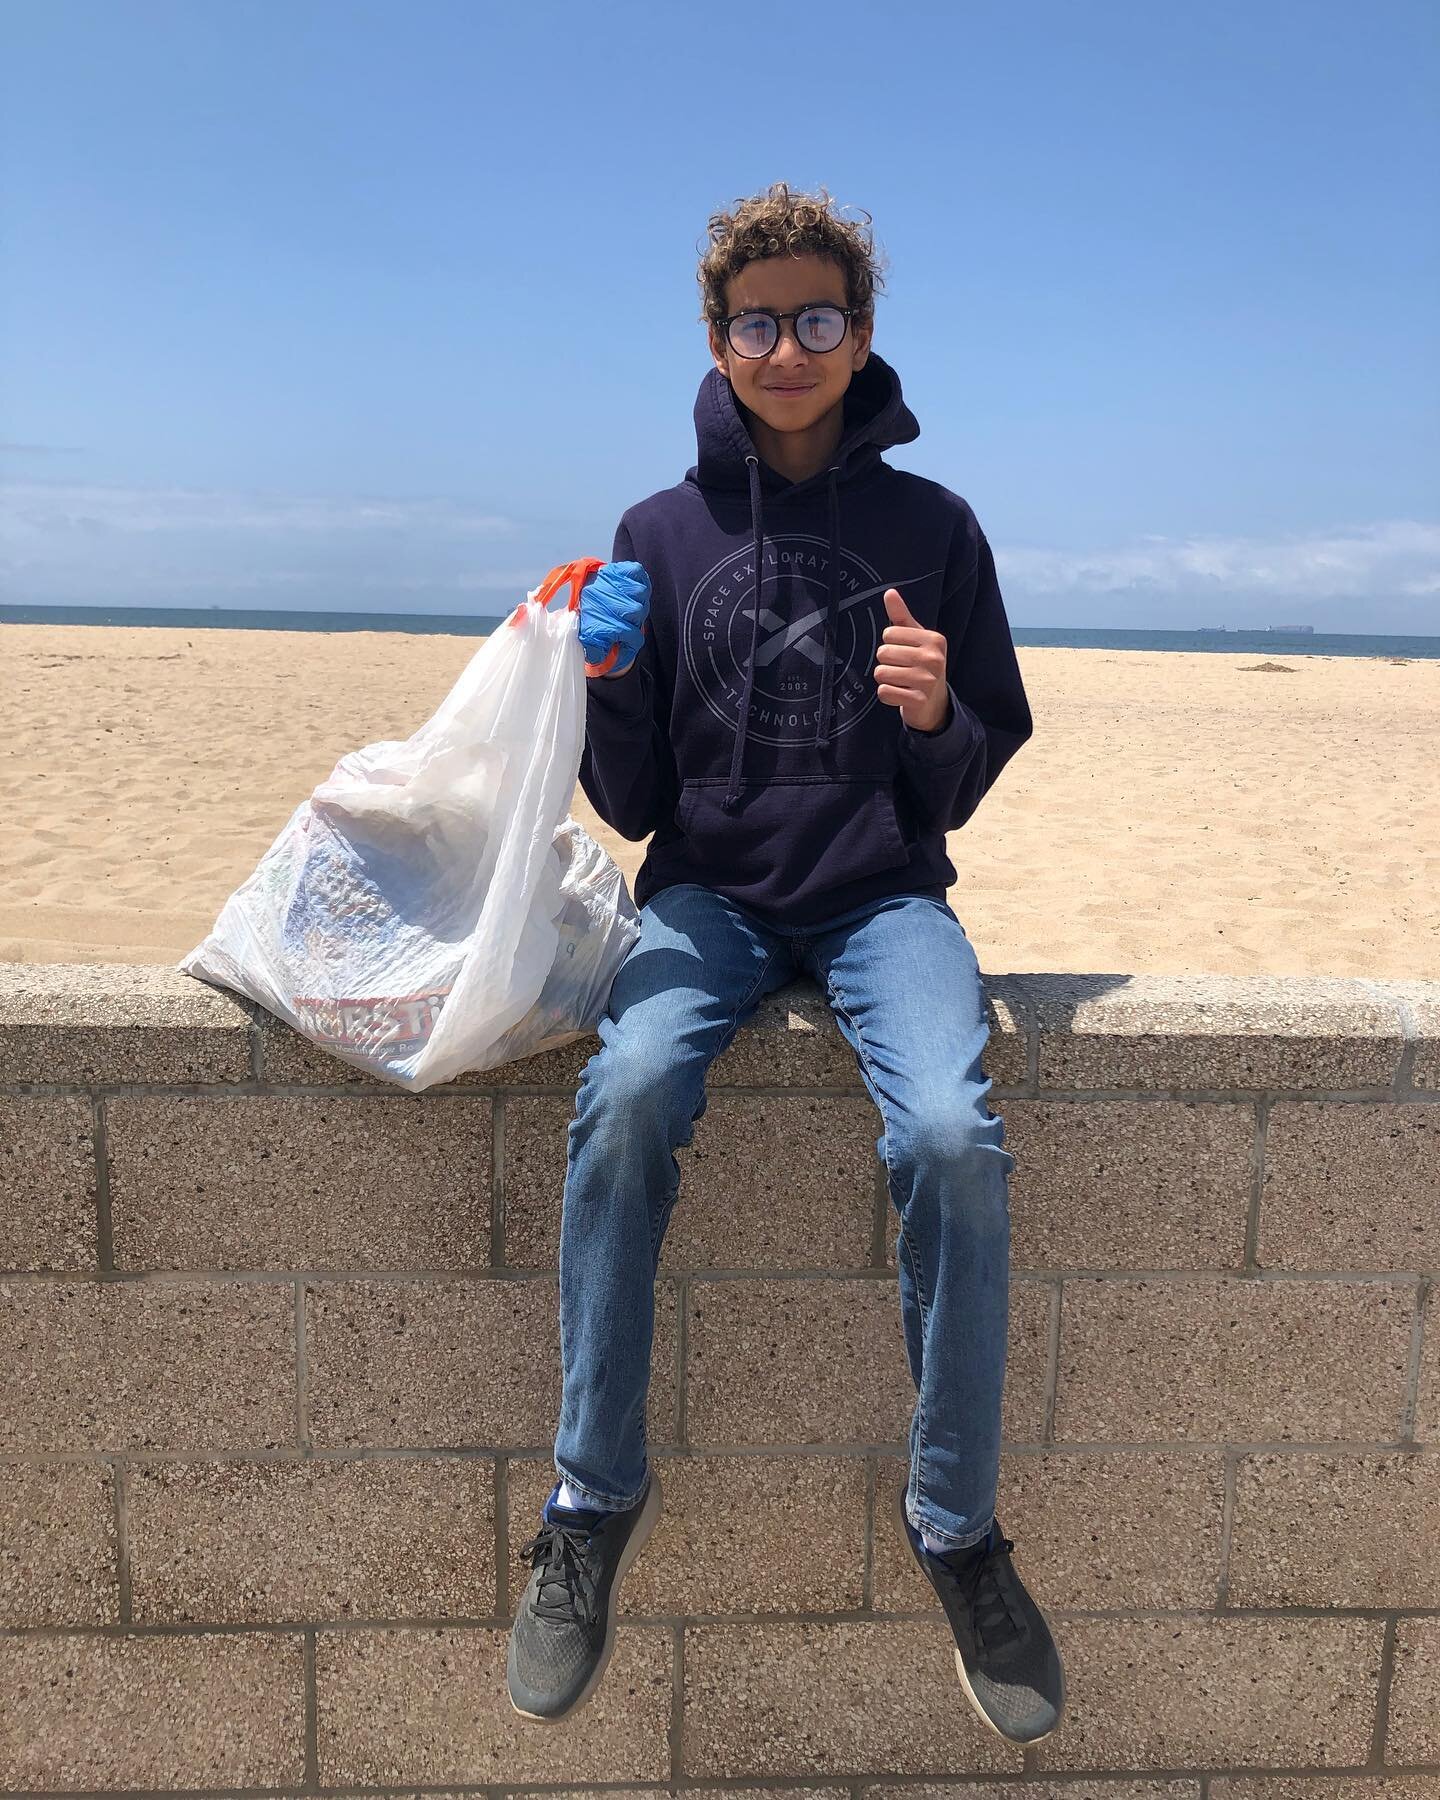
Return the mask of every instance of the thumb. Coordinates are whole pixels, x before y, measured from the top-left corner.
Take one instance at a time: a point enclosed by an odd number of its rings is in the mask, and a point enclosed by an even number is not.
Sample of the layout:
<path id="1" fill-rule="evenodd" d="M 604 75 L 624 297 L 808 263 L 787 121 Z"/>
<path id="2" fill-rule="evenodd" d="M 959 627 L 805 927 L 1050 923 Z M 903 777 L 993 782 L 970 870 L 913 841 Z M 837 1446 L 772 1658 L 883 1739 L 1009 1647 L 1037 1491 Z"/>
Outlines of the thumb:
<path id="1" fill-rule="evenodd" d="M 885 590 L 883 599 L 890 622 L 894 624 L 913 624 L 917 623 L 905 602 L 898 589 L 892 587 Z"/>

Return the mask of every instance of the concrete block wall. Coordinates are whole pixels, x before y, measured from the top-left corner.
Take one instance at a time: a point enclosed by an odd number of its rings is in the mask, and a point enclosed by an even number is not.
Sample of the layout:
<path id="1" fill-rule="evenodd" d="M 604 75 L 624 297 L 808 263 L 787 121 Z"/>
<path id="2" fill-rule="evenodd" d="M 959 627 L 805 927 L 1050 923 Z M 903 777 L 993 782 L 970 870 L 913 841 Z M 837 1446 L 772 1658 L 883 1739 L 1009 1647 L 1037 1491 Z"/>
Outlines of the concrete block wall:
<path id="1" fill-rule="evenodd" d="M 893 1509 L 909 1406 L 875 1111 L 818 990 L 802 982 L 775 998 L 714 1065 L 661 1268 L 651 1426 L 662 1457 L 668 1513 L 630 1580 L 617 1653 L 594 1705 L 558 1730 L 519 1721 L 504 1698 L 504 1638 L 547 1468 L 559 1389 L 554 1272 L 568 1118 L 592 1040 L 418 1098 L 376 1088 L 228 998 L 163 969 L 7 967 L 0 977 L 0 1790 L 13 1793 L 657 1795 L 678 1790 L 862 1800 L 1418 1800 L 1440 1796 L 1440 1238 L 1440 985 L 1349 982 L 996 977 L 989 1068 L 1013 1153 L 1014 1287 L 1001 1518 L 1065 1648 L 1072 1704 L 1062 1732 L 1026 1757 L 981 1730 L 958 1695 L 945 1627 L 900 1544 Z"/>

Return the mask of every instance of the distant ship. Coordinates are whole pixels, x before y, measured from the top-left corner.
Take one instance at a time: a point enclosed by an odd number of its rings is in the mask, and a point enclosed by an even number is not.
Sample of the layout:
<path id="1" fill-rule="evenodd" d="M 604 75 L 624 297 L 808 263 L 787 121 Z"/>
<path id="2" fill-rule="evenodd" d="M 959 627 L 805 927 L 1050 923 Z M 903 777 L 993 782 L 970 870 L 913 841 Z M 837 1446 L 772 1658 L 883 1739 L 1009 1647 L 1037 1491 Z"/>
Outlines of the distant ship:
<path id="1" fill-rule="evenodd" d="M 1230 628 L 1222 627 L 1202 627 L 1196 628 L 1198 634 L 1208 634 L 1223 633 L 1227 632 Z"/>
<path id="2" fill-rule="evenodd" d="M 1292 635 L 1313 635 L 1315 628 L 1308 624 L 1294 624 L 1290 625 L 1274 625 L 1264 629 L 1270 633 Z"/>

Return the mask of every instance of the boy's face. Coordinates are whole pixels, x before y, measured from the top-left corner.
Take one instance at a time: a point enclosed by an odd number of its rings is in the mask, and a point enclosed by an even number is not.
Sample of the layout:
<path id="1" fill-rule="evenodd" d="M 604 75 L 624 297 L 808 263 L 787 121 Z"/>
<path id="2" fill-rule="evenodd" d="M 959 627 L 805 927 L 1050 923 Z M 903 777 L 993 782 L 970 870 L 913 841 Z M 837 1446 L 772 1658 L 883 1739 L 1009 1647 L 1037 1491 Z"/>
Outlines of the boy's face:
<path id="1" fill-rule="evenodd" d="M 717 367 L 730 381 L 739 400 L 775 432 L 805 431 L 839 404 L 855 372 L 864 367 L 873 329 L 857 326 L 853 317 L 838 348 L 821 354 L 802 349 L 795 338 L 793 319 L 786 319 L 774 348 L 763 358 L 745 358 L 732 351 L 721 329 L 709 326 L 709 343 Z M 848 305 L 844 275 L 838 265 L 823 257 L 782 255 L 751 262 L 726 283 L 725 304 L 729 316 L 755 306 L 785 313 L 825 301 L 843 307 Z"/>

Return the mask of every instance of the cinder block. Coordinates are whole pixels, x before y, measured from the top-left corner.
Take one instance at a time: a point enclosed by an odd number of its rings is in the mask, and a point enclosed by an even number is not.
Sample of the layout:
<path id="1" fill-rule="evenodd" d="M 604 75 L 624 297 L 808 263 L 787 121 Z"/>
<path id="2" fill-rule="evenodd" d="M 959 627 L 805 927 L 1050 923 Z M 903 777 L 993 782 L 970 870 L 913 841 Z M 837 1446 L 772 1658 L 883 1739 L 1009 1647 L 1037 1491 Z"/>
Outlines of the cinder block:
<path id="1" fill-rule="evenodd" d="M 1213 1606 L 1218 1588 L 1223 1500 L 1223 1464 L 1219 1452 L 1177 1453 L 1007 1454 L 1002 1461 L 997 1513 L 1003 1531 L 1016 1543 L 1015 1566 L 1044 1608 L 1105 1609 L 1203 1608 Z M 907 1464 L 898 1457 L 880 1462 L 874 1549 L 874 1603 L 878 1610 L 938 1609 L 938 1602 L 901 1536 L 895 1494 L 906 1478 Z"/>
<path id="2" fill-rule="evenodd" d="M 1050 1318 L 1054 1289 L 1050 1283 L 1022 1280 L 1011 1277 L 1010 1285 L 1009 1323 L 1002 1428 L 1007 1443 L 1037 1443 L 1044 1437 L 1047 1390 L 1049 1375 Z"/>
<path id="3" fill-rule="evenodd" d="M 621 1608 L 628 1617 L 853 1610 L 862 1605 L 865 1519 L 865 1464 L 861 1458 L 693 1456 L 656 1457 L 665 1508 L 650 1540 L 623 1584 Z M 541 1507 L 555 1480 L 552 1463 L 512 1460 L 508 1475 L 511 1556 L 536 1529 Z M 521 1592 L 529 1570 L 522 1564 L 511 1582 L 512 1599 Z"/>
<path id="4" fill-rule="evenodd" d="M 1397 1456 L 1265 1454 L 1242 1458 L 1238 1468 L 1230 1564 L 1230 1603 L 1236 1606 L 1394 1607 L 1440 1607 L 1440 1456 L 1406 1455 Z"/>
<path id="5" fill-rule="evenodd" d="M 454 1085 L 463 1086 L 475 1085 L 494 1088 L 527 1087 L 555 1088 L 573 1094 L 577 1088 L 586 1064 L 602 1046 L 598 1033 L 588 1032 L 552 1049 L 516 1059 L 488 1070 L 462 1074 Z"/>
<path id="6" fill-rule="evenodd" d="M 1226 1616 L 1121 1619 L 1063 1618 L 1053 1624 L 1067 1672 L 1067 1711 L 1055 1735 L 1036 1750 L 1040 1768 L 1210 1769 L 1272 1765 L 1353 1766 L 1367 1760 L 1376 1707 L 1383 1623 L 1377 1619 Z"/>
<path id="7" fill-rule="evenodd" d="M 1210 1786 L 1211 1800 L 1440 1800 L 1440 1775 L 1422 1775 L 1408 1776 L 1358 1775 L 1307 1777 L 1303 1776 L 1215 1777 Z"/>
<path id="8" fill-rule="evenodd" d="M 277 1016 L 264 1009 L 257 1009 L 256 1025 L 261 1079 L 268 1086 L 310 1085 L 362 1089 L 367 1092 L 395 1094 L 403 1092 L 397 1085 L 369 1075 L 314 1045 Z"/>
<path id="9" fill-rule="evenodd" d="M 506 1687 L 507 1631 L 444 1626 L 425 1629 L 319 1631 L 315 1637 L 319 1774 L 321 1786 L 480 1783 L 658 1781 L 670 1775 L 669 1734 L 674 1640 L 669 1629 L 626 1626 L 620 1630 L 611 1662 L 595 1695 L 581 1712 L 560 1724 L 542 1727 L 515 1714 Z"/>
<path id="10" fill-rule="evenodd" d="M 505 1794 L 504 1800 L 674 1800 L 675 1789 L 633 1788 L 599 1790 L 567 1789 L 558 1795 L 555 1789 Z M 775 1788 L 742 1788 L 726 1787 L 722 1789 L 686 1789 L 686 1794 L 695 1796 L 695 1800 L 774 1800 Z M 782 1790 L 785 1800 L 851 1800 L 849 1790 L 836 1787 L 788 1786 Z M 451 1800 L 447 1795 L 439 1800 Z"/>
<path id="11" fill-rule="evenodd" d="M 1440 981 L 1432 980 L 1378 977 L 1368 979 L 1365 985 L 1379 995 L 1394 1002 L 1405 1015 L 1414 1049 L 1410 1085 L 1415 1089 L 1433 1091 L 1440 1089 Z"/>
<path id="12" fill-rule="evenodd" d="M 505 1793 L 504 1800 L 675 1800 L 676 1790 L 628 1787 L 624 1789 L 586 1790 L 566 1788 L 558 1793 L 553 1789 Z M 682 1791 L 696 1800 L 775 1800 L 775 1788 L 727 1788 L 688 1788 Z M 781 1792 L 786 1800 L 852 1800 L 849 1790 L 837 1787 L 787 1786 Z M 451 1796 L 440 1796 L 435 1800 L 452 1800 Z"/>
<path id="13" fill-rule="evenodd" d="M 1440 1267 L 1440 1109 L 1432 1105 L 1281 1103 L 1269 1110 L 1258 1258 L 1263 1265 L 1287 1269 L 1420 1270 Z"/>
<path id="14" fill-rule="evenodd" d="M 17 1270 L 79 1270 L 97 1267 L 97 1238 L 92 1104 L 84 1098 L 0 1098 L 0 1267 Z"/>
<path id="15" fill-rule="evenodd" d="M 72 1463 L 0 1464 L 0 1624 L 6 1627 L 100 1625 L 120 1622 L 111 1471 L 101 1463 Z"/>
<path id="16" fill-rule="evenodd" d="M 665 1236 L 661 1266 L 670 1271 L 712 1267 L 769 1269 L 862 1268 L 870 1263 L 879 1116 L 867 1097 L 740 1097 L 722 1094 L 710 1098 L 705 1115 L 694 1125 L 692 1145 L 677 1150 L 682 1185 Z M 507 1263 L 520 1268 L 556 1267 L 573 1102 L 518 1096 L 507 1100 L 505 1139 L 505 1230 Z"/>
<path id="17" fill-rule="evenodd" d="M 136 1623 L 243 1623 L 495 1615 L 494 1465 L 478 1458 L 418 1458 L 345 1461 L 319 1458 L 298 1462 L 155 1463 L 133 1467 L 129 1482 L 129 1526 L 133 1616 Z"/>
<path id="18" fill-rule="evenodd" d="M 716 1095 L 695 1128 L 694 1143 L 679 1153 L 683 1187 L 664 1242 L 662 1268 L 863 1268 L 870 1264 L 881 1117 L 867 1097 L 743 1097 Z"/>
<path id="19" fill-rule="evenodd" d="M 248 1003 L 172 968 L 105 964 L 0 964 L 0 1082 L 87 1085 L 148 1082 L 186 1083 L 243 1081 L 250 1073 L 250 1015 Z"/>
<path id="20" fill-rule="evenodd" d="M 553 1282 L 461 1281 L 317 1282 L 306 1286 L 307 1412 L 313 1443 L 327 1447 L 475 1447 L 541 1443 L 552 1429 L 560 1395 L 555 1287 Z"/>
<path id="21" fill-rule="evenodd" d="M 1416 1439 L 1423 1442 L 1440 1441 L 1440 1286 L 1431 1287 L 1425 1306 L 1415 1429 Z"/>
<path id="22" fill-rule="evenodd" d="M 560 1396 L 558 1298 L 554 1280 L 319 1282 L 307 1286 L 308 1415 L 313 1442 L 326 1447 L 538 1448 L 553 1441 Z M 657 1283 L 649 1431 L 656 1445 L 674 1441 L 677 1334 L 673 1288 Z"/>
<path id="23" fill-rule="evenodd" d="M 1412 994 L 1409 1003 L 1416 1036 L 1416 1045 L 1411 1077 L 1414 1088 L 1431 1091 L 1440 1090 L 1440 984 L 1430 983 L 1426 995 Z"/>
<path id="24" fill-rule="evenodd" d="M 151 1450 L 177 1451 L 266 1449 L 295 1442 L 293 1289 L 289 1283 L 216 1283 L 179 1280 L 158 1285 L 142 1282 L 0 1282 L 0 1337 L 8 1352 L 0 1361 L 0 1450 L 20 1452 Z"/>
<path id="25" fill-rule="evenodd" d="M 228 1099 L 123 1097 L 106 1105 L 116 1265 L 126 1268 L 439 1268 L 485 1266 L 490 1260 L 491 1101 L 248 1096 Z"/>
<path id="26" fill-rule="evenodd" d="M 712 1064 L 706 1081 L 709 1088 L 815 1086 L 864 1091 L 856 1056 L 836 1026 L 825 997 L 813 980 L 806 976 L 769 995 Z M 270 1084 L 367 1085 L 379 1091 L 395 1091 L 317 1048 L 272 1015 L 259 1014 L 263 1077 Z M 456 1085 L 481 1085 L 492 1088 L 545 1087 L 576 1092 L 587 1061 L 602 1048 L 598 1034 L 592 1032 L 559 1048 L 484 1071 L 462 1076 Z M 1024 1022 L 1004 977 L 989 978 L 991 1036 L 984 1063 L 991 1079 L 1001 1085 L 1017 1084 L 1024 1079 Z"/>
<path id="27" fill-rule="evenodd" d="M 12 1636 L 0 1641 L 0 1789 L 90 1791 L 123 1788 L 249 1788 L 299 1784 L 304 1778 L 303 1642 L 301 1635 L 252 1632 L 225 1634 Z"/>
<path id="28" fill-rule="evenodd" d="M 575 1098 L 513 1095 L 505 1099 L 503 1167 L 502 1172 L 504 1265 L 523 1270 L 552 1270 L 558 1267 L 559 1234 L 568 1157 L 568 1131 L 575 1112 Z"/>
<path id="29" fill-rule="evenodd" d="M 1440 1618 L 1402 1618 L 1397 1622 L 1394 1671 L 1391 1690 L 1385 1756 L 1386 1763 L 1422 1763 L 1440 1761 Z"/>
<path id="30" fill-rule="evenodd" d="M 696 1446 L 904 1441 L 916 1397 L 904 1352 L 898 1289 L 886 1280 L 803 1280 L 799 1281 L 701 1280 L 691 1286 L 687 1371 L 688 1440 Z M 1004 1431 L 1014 1441 L 1038 1438 L 1043 1427 L 1050 1288 L 1042 1283 L 1012 1282 Z"/>
<path id="31" fill-rule="evenodd" d="M 1042 1795 L 1042 1800 L 1199 1800 L 1200 1786 L 1197 1780 L 1083 1780 L 1065 1783 L 1063 1789 L 1043 1791 L 1039 1785 L 1023 1780 L 1016 1782 L 989 1781 L 895 1786 L 866 1786 L 863 1800 L 1013 1800 Z"/>
<path id="32" fill-rule="evenodd" d="M 1006 1370 L 1003 1399 L 1002 1429 L 1005 1440 L 1014 1443 L 1040 1442 L 1044 1435 L 1049 1363 L 1050 1316 L 1055 1286 L 1050 1282 L 1011 1277 Z M 895 1304 L 899 1308 L 898 1285 Z"/>
<path id="33" fill-rule="evenodd" d="M 1333 978 L 1153 976 L 1127 978 L 1096 993 L 1094 976 L 1030 977 L 1026 983 L 1036 1002 L 1040 1034 L 1039 1075 L 1041 1089 L 1301 1090 L 1384 1086 L 1394 1081 L 1404 1040 L 1398 1006 L 1369 992 L 1363 982 Z"/>
<path id="34" fill-rule="evenodd" d="M 1241 1105 L 1127 1101 L 1048 1102 L 1013 1100 L 1002 1103 L 1007 1145 L 1017 1160 L 1010 1186 L 1015 1267 L 1052 1269 L 1211 1269 L 1243 1266 L 1251 1182 L 1255 1125 L 1253 1108 Z"/>
<path id="35" fill-rule="evenodd" d="M 1011 976 L 982 976 L 987 992 L 987 1018 L 991 1032 L 983 1058 L 984 1071 L 996 1087 L 1021 1087 L 1029 1081 L 1028 1056 L 1028 1038 L 1033 1028 L 1030 1004 L 1024 981 Z"/>
<path id="36" fill-rule="evenodd" d="M 316 1046 L 276 1016 L 260 1010 L 258 1020 L 262 1078 L 268 1086 L 304 1085 L 347 1088 L 394 1095 L 406 1093 L 398 1084 L 370 1074 Z M 454 1081 L 428 1089 L 426 1093 L 441 1093 L 461 1089 L 502 1089 L 517 1086 L 544 1086 L 575 1091 L 585 1063 L 600 1047 L 600 1039 L 592 1032 L 535 1056 L 515 1060 L 491 1070 L 464 1073 Z"/>
<path id="37" fill-rule="evenodd" d="M 826 998 L 814 980 L 806 974 L 763 998 L 752 1015 L 712 1064 L 707 1077 L 707 1088 L 814 1086 L 864 1090 L 856 1056 L 840 1032 Z"/>
<path id="38" fill-rule="evenodd" d="M 728 1280 L 694 1282 L 690 1290 L 687 1375 L 688 1440 L 695 1446 L 897 1441 L 903 1437 L 915 1399 L 905 1359 L 897 1290 L 889 1279 L 833 1280 L 819 1278 L 799 1281 Z"/>
<path id="39" fill-rule="evenodd" d="M 1415 1303 L 1411 1287 L 1383 1282 L 1311 1282 L 1228 1279 L 1116 1280 L 1067 1279 L 1064 1288 L 1055 1430 L 1060 1441 L 1127 1443 L 1182 1440 L 1253 1443 L 1287 1440 L 1384 1442 L 1398 1433 Z"/>
<path id="40" fill-rule="evenodd" d="M 954 1640 L 946 1626 L 928 1621 L 695 1625 L 685 1633 L 684 1769 L 693 1778 L 725 1778 L 879 1774 L 887 1776 L 1021 1770 L 1021 1754 L 979 1723 L 964 1700 L 954 1670 Z"/>
<path id="41" fill-rule="evenodd" d="M 865 1091 L 857 1056 L 839 1029 L 828 1000 L 817 983 L 807 974 L 766 998 L 711 1067 L 707 1085 L 715 1089 L 730 1086 L 818 1086 Z M 1025 1077 L 1025 1023 L 1005 977 L 987 979 L 990 1037 L 983 1063 L 991 1081 L 1001 1085 L 1019 1084 Z"/>

